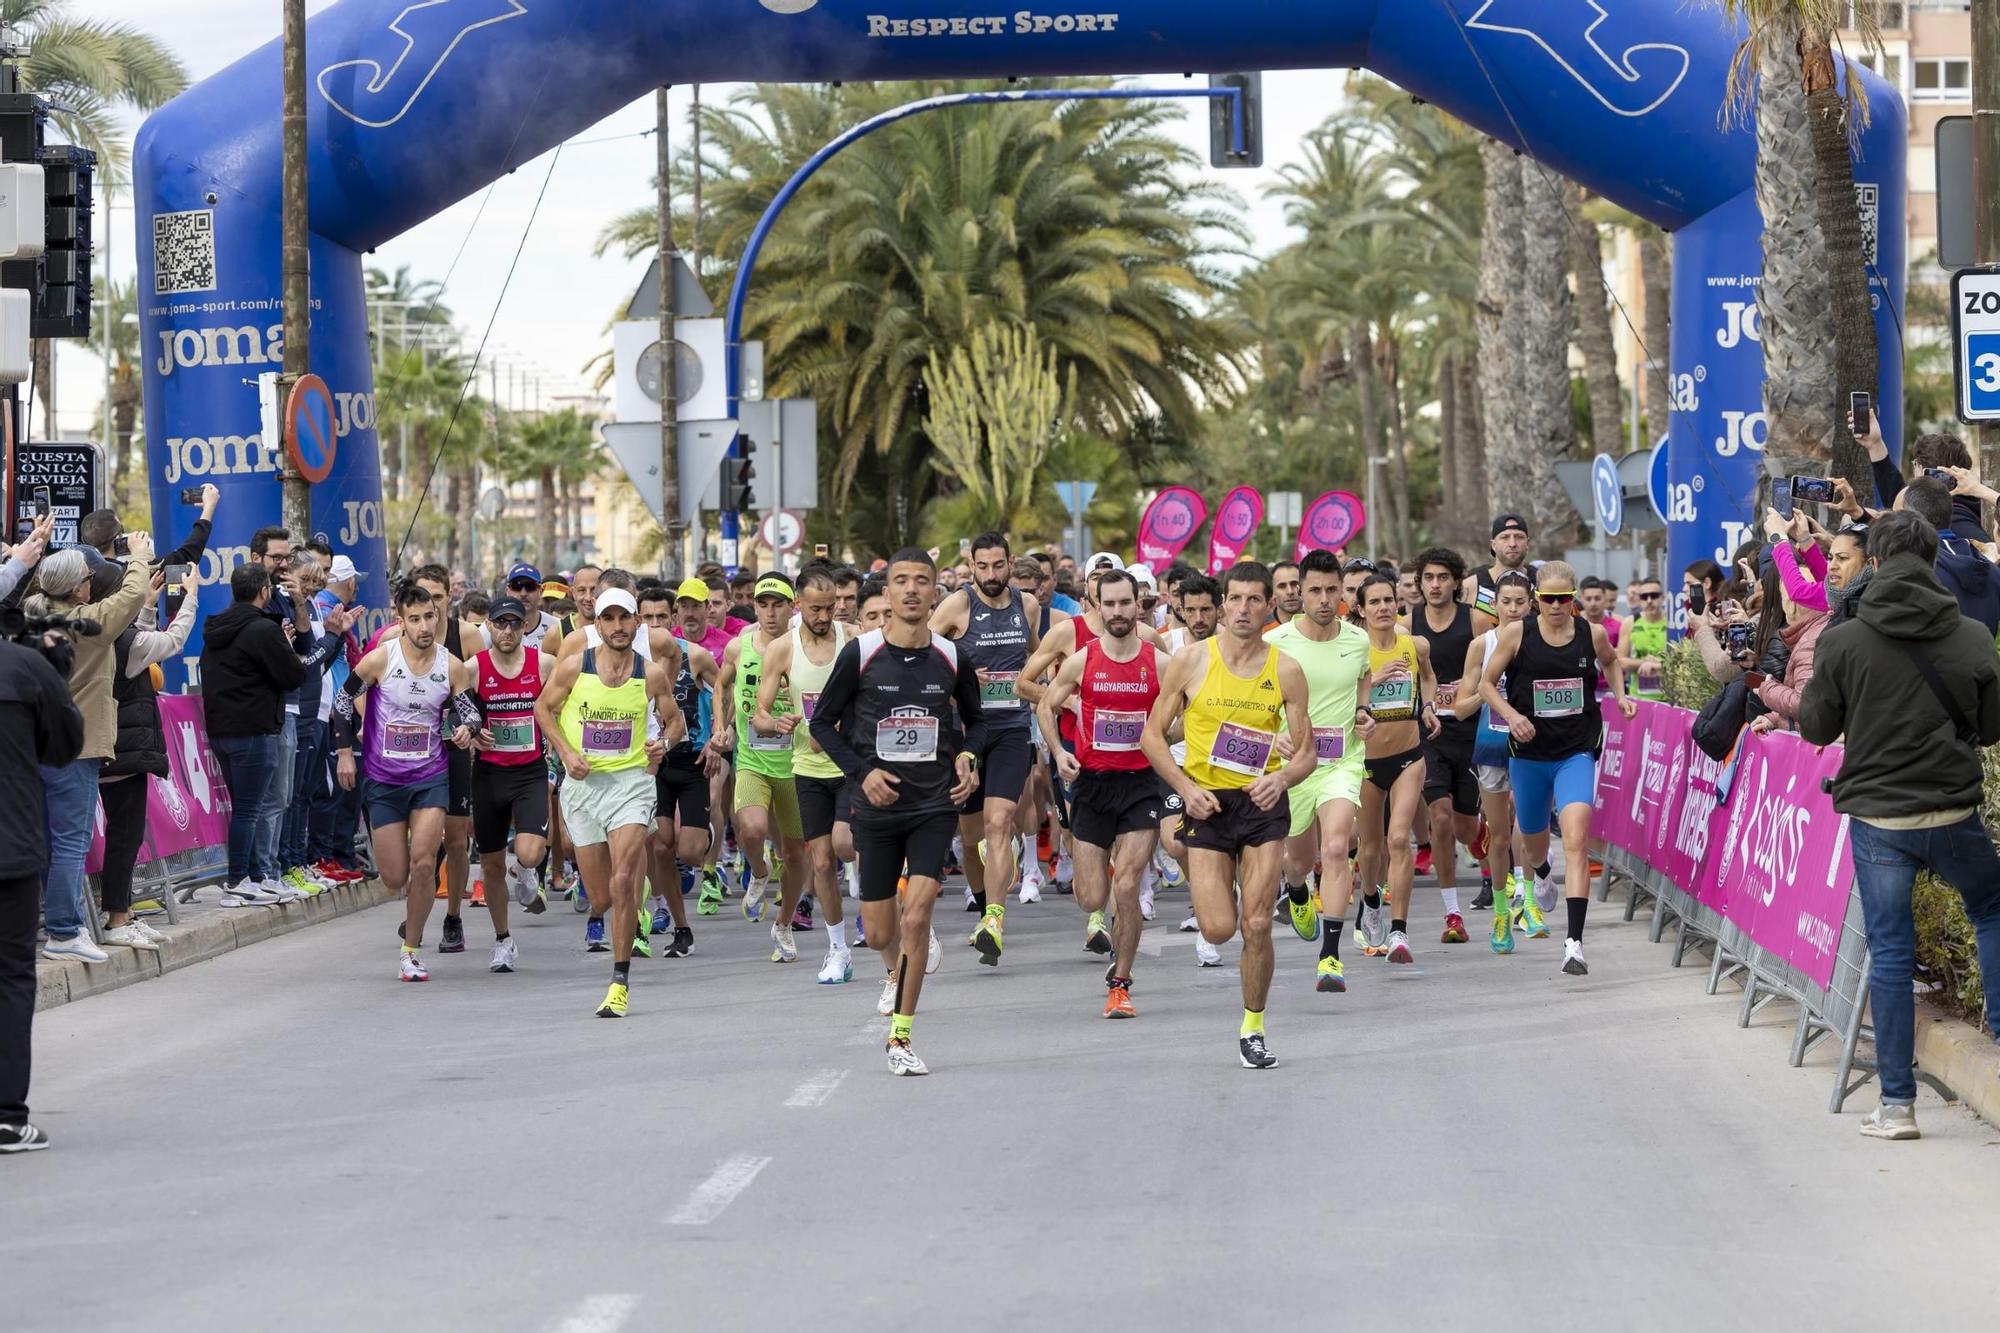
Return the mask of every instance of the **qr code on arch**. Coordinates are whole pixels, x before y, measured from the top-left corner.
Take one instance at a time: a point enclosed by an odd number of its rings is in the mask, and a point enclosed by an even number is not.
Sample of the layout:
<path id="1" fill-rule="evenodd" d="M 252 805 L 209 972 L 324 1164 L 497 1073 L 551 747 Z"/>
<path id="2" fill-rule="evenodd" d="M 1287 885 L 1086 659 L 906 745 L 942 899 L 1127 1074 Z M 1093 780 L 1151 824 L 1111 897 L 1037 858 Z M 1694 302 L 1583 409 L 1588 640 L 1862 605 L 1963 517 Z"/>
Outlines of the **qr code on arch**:
<path id="1" fill-rule="evenodd" d="M 153 219 L 155 295 L 166 295 L 212 291 L 217 288 L 216 259 L 213 210 L 193 210 L 180 212 L 156 214 Z"/>
<path id="2" fill-rule="evenodd" d="M 1854 186 L 1857 210 L 1862 237 L 1862 246 L 1865 263 L 1873 267 L 1878 260 L 1880 225 L 1880 195 L 1879 186 L 1873 183 L 1856 182 Z"/>

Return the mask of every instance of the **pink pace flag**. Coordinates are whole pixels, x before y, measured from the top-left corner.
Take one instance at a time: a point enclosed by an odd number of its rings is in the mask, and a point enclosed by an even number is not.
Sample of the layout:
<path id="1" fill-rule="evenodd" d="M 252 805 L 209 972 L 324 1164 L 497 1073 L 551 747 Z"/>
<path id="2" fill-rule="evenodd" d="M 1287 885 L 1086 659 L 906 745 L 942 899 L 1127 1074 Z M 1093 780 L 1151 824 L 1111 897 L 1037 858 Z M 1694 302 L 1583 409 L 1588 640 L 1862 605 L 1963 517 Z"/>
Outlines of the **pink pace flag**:
<path id="1" fill-rule="evenodd" d="M 1367 514 L 1362 501 L 1350 492 L 1334 490 L 1323 493 L 1313 500 L 1302 515 L 1294 559 L 1302 559 L 1312 549 L 1321 549 L 1339 552 L 1365 527 Z"/>
<path id="2" fill-rule="evenodd" d="M 1160 491 L 1148 506 L 1139 526 L 1137 540 L 1138 558 L 1157 575 L 1164 574 L 1208 517 L 1207 504 L 1198 493 L 1186 487 L 1173 486 Z"/>
<path id="3" fill-rule="evenodd" d="M 1214 576 L 1237 562 L 1250 544 L 1265 515 L 1265 503 L 1261 491 L 1245 486 L 1232 490 L 1218 506 L 1211 532 L 1209 563 L 1209 573 Z"/>

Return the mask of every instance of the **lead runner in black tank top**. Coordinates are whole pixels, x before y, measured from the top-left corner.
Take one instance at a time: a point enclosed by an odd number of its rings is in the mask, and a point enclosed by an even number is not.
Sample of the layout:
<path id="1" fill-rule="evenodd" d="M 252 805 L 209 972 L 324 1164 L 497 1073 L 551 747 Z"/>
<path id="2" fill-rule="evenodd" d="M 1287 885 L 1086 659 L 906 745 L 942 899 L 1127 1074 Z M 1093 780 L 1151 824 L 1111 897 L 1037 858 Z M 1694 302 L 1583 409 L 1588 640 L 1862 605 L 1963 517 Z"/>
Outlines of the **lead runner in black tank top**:
<path id="1" fill-rule="evenodd" d="M 1473 752 L 1477 723 L 1456 717 L 1453 707 L 1469 650 L 1475 637 L 1473 612 L 1459 601 L 1465 568 L 1457 552 L 1435 547 L 1417 555 L 1415 566 L 1421 600 L 1410 616 L 1410 633 L 1427 641 L 1437 691 L 1433 701 L 1440 724 L 1439 734 L 1422 742 L 1426 769 L 1422 798 L 1427 816 L 1429 861 L 1437 876 L 1445 917 L 1442 943 L 1466 943 L 1469 938 L 1457 897 L 1457 846 L 1477 843 L 1481 802 Z M 1483 886 L 1476 907 L 1491 906 L 1490 884 Z M 1441 612 L 1447 618 L 1440 629 L 1434 620 Z M 1420 859 L 1427 840 L 1420 839 Z"/>

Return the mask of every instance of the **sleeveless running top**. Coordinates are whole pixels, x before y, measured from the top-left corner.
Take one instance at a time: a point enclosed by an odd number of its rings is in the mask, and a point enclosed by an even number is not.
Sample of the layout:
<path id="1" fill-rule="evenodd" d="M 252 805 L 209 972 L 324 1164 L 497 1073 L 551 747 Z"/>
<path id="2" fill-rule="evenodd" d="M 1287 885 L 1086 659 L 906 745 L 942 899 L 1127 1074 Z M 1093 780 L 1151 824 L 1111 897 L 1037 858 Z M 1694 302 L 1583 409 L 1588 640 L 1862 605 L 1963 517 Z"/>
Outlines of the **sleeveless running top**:
<path id="1" fill-rule="evenodd" d="M 1353 728 L 1357 699 L 1369 647 L 1366 633 L 1336 619 L 1334 638 L 1324 641 L 1312 640 L 1299 630 L 1300 617 L 1295 617 L 1284 626 L 1273 629 L 1266 637 L 1266 642 L 1298 663 L 1308 684 L 1309 714 L 1319 764 L 1363 759 L 1363 747 L 1358 744 Z"/>
<path id="2" fill-rule="evenodd" d="M 1454 608 L 1453 621 L 1443 630 L 1431 630 L 1427 608 L 1420 607 L 1411 613 L 1410 624 L 1412 633 L 1429 641 L 1432 668 L 1436 682 L 1436 693 L 1433 700 L 1442 729 L 1437 740 L 1461 746 L 1472 736 L 1475 723 L 1472 719 L 1459 720 L 1451 711 L 1464 671 L 1465 661 L 1474 636 L 1471 609 L 1461 605 Z"/>
<path id="3" fill-rule="evenodd" d="M 849 626 L 836 622 L 833 627 L 834 649 L 823 665 L 813 663 L 807 656 L 797 626 L 792 631 L 791 663 L 787 671 L 787 692 L 793 709 L 802 715 L 802 722 L 793 732 L 792 770 L 794 774 L 837 782 L 844 777 L 838 765 L 812 742 L 808 723 L 816 710 L 817 702 L 841 650 L 852 636 Z"/>
<path id="4" fill-rule="evenodd" d="M 668 759 L 686 764 L 693 761 L 694 756 L 709 739 L 712 720 L 711 691 L 699 684 L 693 672 L 686 641 L 675 634 L 682 647 L 681 667 L 674 680 L 675 699 L 685 721 L 686 738 L 669 751 Z"/>
<path id="5" fill-rule="evenodd" d="M 1077 757 L 1085 770 L 1096 772 L 1144 772 L 1151 766 L 1139 747 L 1147 717 L 1159 693 L 1161 671 L 1156 650 L 1141 640 L 1136 658 L 1121 664 L 1110 657 L 1101 638 L 1086 647 L 1082 681 L 1075 696 L 1080 704 Z"/>
<path id="6" fill-rule="evenodd" d="M 1184 711 L 1183 729 L 1187 744 L 1186 775 L 1197 784 L 1210 790 L 1245 789 L 1261 775 L 1281 767 L 1274 745 L 1281 724 L 1282 696 L 1277 677 L 1278 649 L 1267 646 L 1257 676 L 1246 680 L 1233 673 L 1223 660 L 1219 638 L 1208 641 L 1206 673 Z"/>
<path id="7" fill-rule="evenodd" d="M 1476 763 L 1491 766 L 1505 766 L 1510 755 L 1510 732 L 1506 724 L 1494 715 L 1490 705 L 1482 704 L 1479 715 L 1475 720 L 1478 728 L 1474 743 L 1474 759 Z M 1482 661 L 1490 660 L 1498 641 L 1499 630 L 1486 631 L 1481 637 L 1484 655 Z M 1504 672 L 1498 685 L 1504 697 L 1507 692 L 1507 678 Z"/>
<path id="8" fill-rule="evenodd" d="M 1420 681 L 1420 667 L 1414 639 L 1408 631 L 1398 626 L 1394 646 L 1388 649 L 1376 649 L 1371 636 L 1368 649 L 1371 675 L 1394 663 L 1401 662 L 1407 669 L 1402 678 L 1371 684 L 1368 707 L 1378 723 L 1389 723 L 1415 720 L 1420 712 L 1416 694 Z"/>
<path id="9" fill-rule="evenodd" d="M 539 621 L 535 624 L 523 629 L 523 644 L 532 649 L 539 649 L 550 631 L 559 627 L 558 619 L 544 609 L 539 612 Z"/>
<path id="10" fill-rule="evenodd" d="M 958 641 L 963 655 L 976 668 L 989 673 L 981 689 L 981 700 L 991 731 L 1027 730 L 1032 714 L 1015 693 L 1015 683 L 1029 656 L 1027 621 L 1022 593 L 1009 587 L 1007 606 L 995 611 L 970 588 L 964 590 L 968 605 L 966 630 Z"/>
<path id="11" fill-rule="evenodd" d="M 590 762 L 593 774 L 645 768 L 646 716 L 649 712 L 643 661 L 635 656 L 633 675 L 618 686 L 607 686 L 597 672 L 597 649 L 585 649 L 580 674 L 563 707 L 560 719 L 562 731 L 570 746 Z"/>
<path id="12" fill-rule="evenodd" d="M 399 637 L 384 643 L 387 666 L 382 681 L 371 691 L 364 721 L 363 771 L 370 780 L 393 786 L 412 786 L 434 780 L 448 770 L 441 724 L 450 693 L 449 659 L 443 646 L 434 646 L 430 668 L 421 675 L 414 672 Z"/>
<path id="13" fill-rule="evenodd" d="M 481 651 L 474 660 L 477 695 L 485 706 L 487 730 L 493 741 L 493 749 L 475 752 L 479 762 L 500 766 L 522 766 L 539 762 L 543 756 L 543 744 L 533 710 L 542 687 L 539 649 L 527 648 L 518 676 L 510 677 L 500 674 L 489 651 Z"/>
<path id="14" fill-rule="evenodd" d="M 1475 579 L 1475 594 L 1472 608 L 1497 621 L 1497 583 L 1489 566 L 1480 566 L 1474 571 Z"/>
<path id="15" fill-rule="evenodd" d="M 1078 702 L 1074 697 L 1070 705 L 1063 710 L 1058 719 L 1059 738 L 1074 750 L 1077 743 L 1077 720 Z M 1089 624 L 1085 615 L 1080 614 L 1071 617 L 1075 638 L 1073 651 L 1083 651 L 1100 636 Z"/>
<path id="16" fill-rule="evenodd" d="M 1534 723 L 1536 734 L 1530 742 L 1512 742 L 1511 754 L 1522 759 L 1554 761 L 1595 750 L 1600 741 L 1602 722 L 1597 696 L 1599 670 L 1593 639 L 1587 625 L 1573 627 L 1570 642 L 1559 646 L 1549 643 L 1542 635 L 1539 615 L 1523 622 L 1522 642 L 1509 668 L 1506 696 L 1511 706 Z"/>
<path id="17" fill-rule="evenodd" d="M 758 689 L 762 676 L 762 653 L 756 643 L 758 631 L 754 628 L 737 637 L 738 655 L 733 683 L 737 744 L 737 763 L 740 769 L 775 779 L 792 778 L 793 737 L 785 734 L 766 735 L 754 727 Z M 782 690 L 773 702 L 773 717 L 781 717 L 793 711 L 793 702 Z"/>

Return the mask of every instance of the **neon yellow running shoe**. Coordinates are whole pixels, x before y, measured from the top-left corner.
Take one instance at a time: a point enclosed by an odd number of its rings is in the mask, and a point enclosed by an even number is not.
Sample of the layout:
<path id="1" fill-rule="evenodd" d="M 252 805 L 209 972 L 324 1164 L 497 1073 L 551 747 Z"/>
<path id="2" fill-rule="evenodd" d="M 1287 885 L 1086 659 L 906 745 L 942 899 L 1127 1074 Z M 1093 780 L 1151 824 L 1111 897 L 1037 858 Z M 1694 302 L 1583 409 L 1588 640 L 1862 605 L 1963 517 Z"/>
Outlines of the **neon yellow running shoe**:
<path id="1" fill-rule="evenodd" d="M 1316 990 L 1322 993 L 1343 993 L 1346 989 L 1343 964 L 1337 957 L 1324 957 L 1319 960 L 1316 971 Z"/>
<path id="2" fill-rule="evenodd" d="M 1104 911 L 1097 911 L 1089 914 L 1086 931 L 1085 947 L 1087 951 L 1101 955 L 1109 955 L 1114 947 L 1107 928 Z"/>
<path id="3" fill-rule="evenodd" d="M 1004 947 L 1002 910 L 995 906 L 989 906 L 974 934 L 972 942 L 980 954 L 980 963 L 996 967 Z"/>
<path id="4" fill-rule="evenodd" d="M 1531 882 L 1523 879 L 1520 886 L 1522 893 L 1521 928 L 1529 939 L 1547 939 L 1550 933 L 1544 917 L 1535 902 Z"/>
<path id="5" fill-rule="evenodd" d="M 1503 903 L 1494 913 L 1490 941 L 1490 946 L 1493 953 L 1503 955 L 1513 953 L 1515 945 L 1511 913 Z"/>
<path id="6" fill-rule="evenodd" d="M 1280 891 L 1284 896 L 1292 927 L 1300 939 L 1310 942 L 1318 939 L 1320 926 L 1319 915 L 1312 896 L 1308 895 L 1304 902 L 1293 901 L 1281 886 Z"/>
<path id="7" fill-rule="evenodd" d="M 619 1018 L 626 1016 L 629 998 L 629 988 L 626 984 L 613 982 L 608 989 L 606 997 L 596 1012 L 598 1017 Z"/>

